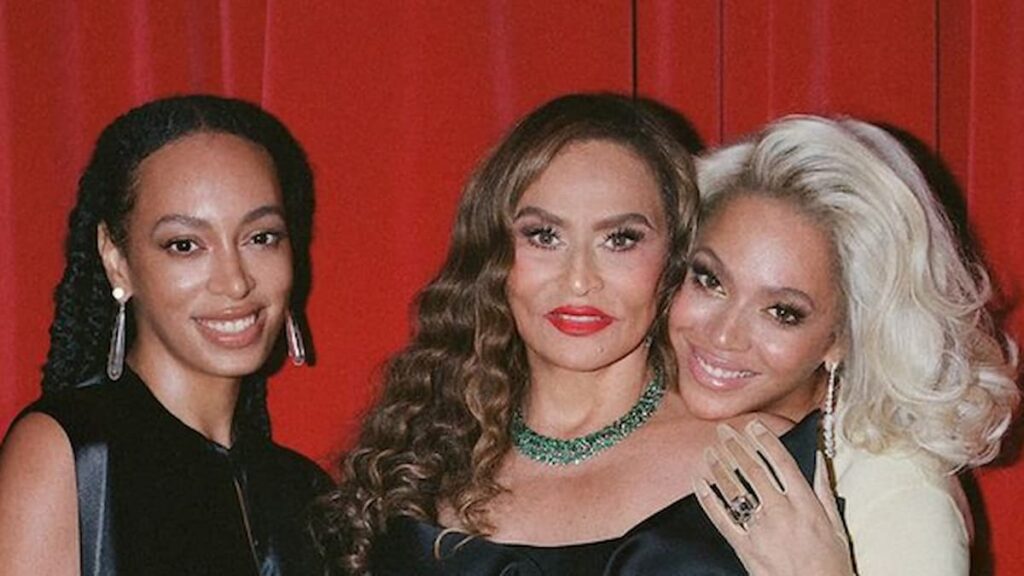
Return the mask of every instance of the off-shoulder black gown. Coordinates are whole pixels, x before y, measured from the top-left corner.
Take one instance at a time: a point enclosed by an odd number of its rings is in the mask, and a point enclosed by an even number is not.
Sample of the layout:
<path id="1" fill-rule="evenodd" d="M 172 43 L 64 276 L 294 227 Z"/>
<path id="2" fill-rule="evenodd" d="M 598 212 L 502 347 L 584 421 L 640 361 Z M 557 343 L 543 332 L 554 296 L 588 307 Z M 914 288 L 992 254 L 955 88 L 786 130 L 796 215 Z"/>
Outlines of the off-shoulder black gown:
<path id="1" fill-rule="evenodd" d="M 693 576 L 731 576 L 747 574 L 729 545 L 703 512 L 695 496 L 691 493 L 644 520 L 620 537 L 596 542 L 551 547 L 502 544 L 479 538 L 468 538 L 463 533 L 448 533 L 441 539 L 439 559 L 435 558 L 435 543 L 443 528 L 409 518 L 396 518 L 389 524 L 387 534 L 378 539 L 374 547 L 372 570 L 374 576 Z M 797 461 L 805 477 L 810 480 L 813 476 L 819 419 L 816 412 L 805 419 L 782 437 L 782 441 Z"/>

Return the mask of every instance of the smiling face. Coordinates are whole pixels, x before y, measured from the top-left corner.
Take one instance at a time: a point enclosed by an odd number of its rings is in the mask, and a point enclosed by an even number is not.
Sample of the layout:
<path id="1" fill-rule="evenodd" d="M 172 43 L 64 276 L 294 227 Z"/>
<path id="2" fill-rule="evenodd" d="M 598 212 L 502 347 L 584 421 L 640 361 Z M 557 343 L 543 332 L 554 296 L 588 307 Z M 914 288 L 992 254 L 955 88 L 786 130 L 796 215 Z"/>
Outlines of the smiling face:
<path id="1" fill-rule="evenodd" d="M 292 259 L 281 194 L 272 161 L 263 148 L 235 136 L 218 133 L 198 133 L 174 141 L 148 156 L 137 169 L 135 204 L 129 217 L 124 250 L 115 247 L 101 235 L 100 246 L 112 285 L 123 287 L 131 298 L 136 335 L 128 357 L 133 366 L 143 365 L 168 377 L 191 379 L 208 377 L 236 379 L 254 372 L 265 362 L 281 328 L 287 308 L 292 279 Z"/>
<path id="2" fill-rule="evenodd" d="M 559 153 L 537 180 L 526 189 L 515 208 L 512 227 L 515 240 L 515 260 L 507 281 L 508 300 L 532 370 L 555 368 L 589 372 L 606 367 L 629 355 L 645 353 L 641 344 L 656 314 L 656 291 L 667 254 L 668 238 L 666 219 L 657 181 L 642 160 L 624 147 L 610 142 L 597 140 L 571 144 Z"/>
<path id="3" fill-rule="evenodd" d="M 715 420 L 762 410 L 798 421 L 817 405 L 824 380 L 823 363 L 841 360 L 841 348 L 837 336 L 841 320 L 841 300 L 830 241 L 824 230 L 787 200 L 744 194 L 726 201 L 700 229 L 691 258 L 691 268 L 670 312 L 670 336 L 680 364 L 679 387 L 684 400 L 694 416 Z"/>

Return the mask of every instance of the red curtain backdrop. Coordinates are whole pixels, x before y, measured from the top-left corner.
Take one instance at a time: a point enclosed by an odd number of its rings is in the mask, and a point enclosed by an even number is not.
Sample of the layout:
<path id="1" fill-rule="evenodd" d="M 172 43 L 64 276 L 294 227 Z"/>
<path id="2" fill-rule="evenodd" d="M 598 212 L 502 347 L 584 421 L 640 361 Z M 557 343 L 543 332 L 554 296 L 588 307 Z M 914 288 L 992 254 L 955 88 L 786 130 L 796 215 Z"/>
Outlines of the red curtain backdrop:
<path id="1" fill-rule="evenodd" d="M 1019 239 L 1024 220 L 1024 5 L 1014 0 L 935 0 L 842 2 L 838 0 L 571 0 L 409 0 L 400 2 L 244 0 L 0 0 L 0 363 L 0 431 L 38 393 L 39 369 L 45 358 L 52 292 L 61 271 L 63 237 L 77 179 L 100 129 L 125 109 L 157 96 L 199 90 L 258 101 L 286 121 L 306 147 L 316 170 L 318 191 L 313 290 L 308 311 L 319 361 L 315 367 L 285 368 L 272 382 L 271 403 L 277 439 L 326 464 L 345 445 L 369 399 L 379 365 L 407 339 L 410 299 L 436 269 L 442 258 L 459 189 L 474 165 L 516 118 L 554 95 L 577 90 L 631 91 L 658 99 L 683 114 L 708 146 L 728 141 L 779 115 L 795 112 L 849 114 L 885 124 L 915 139 L 948 169 L 976 242 L 991 267 L 1007 329 L 1024 339 L 1024 315 L 1019 304 L 1024 278 L 1024 257 Z M 1024 575 L 1024 507 L 1017 493 L 1024 467 L 1012 461 L 977 474 L 980 553 L 976 574 Z"/>

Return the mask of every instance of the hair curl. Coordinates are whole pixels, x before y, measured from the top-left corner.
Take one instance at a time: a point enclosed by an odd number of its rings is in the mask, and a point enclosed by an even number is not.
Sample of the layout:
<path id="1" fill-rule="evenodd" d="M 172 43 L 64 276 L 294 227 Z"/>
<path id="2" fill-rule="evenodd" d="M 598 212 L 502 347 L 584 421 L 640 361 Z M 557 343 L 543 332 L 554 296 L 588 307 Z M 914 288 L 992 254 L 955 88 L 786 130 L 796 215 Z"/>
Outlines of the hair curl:
<path id="1" fill-rule="evenodd" d="M 76 204 L 70 214 L 65 249 L 66 263 L 61 280 L 55 291 L 55 314 L 50 329 L 50 346 L 43 372 L 42 393 L 49 394 L 77 384 L 103 372 L 117 304 L 111 297 L 111 289 L 97 249 L 97 227 L 105 223 L 115 244 L 125 250 L 127 227 L 137 190 L 137 169 L 144 159 L 166 145 L 191 134 L 206 132 L 236 135 L 265 149 L 272 158 L 283 196 L 286 221 L 293 250 L 294 284 L 291 307 L 296 315 L 304 309 L 311 274 L 309 254 L 314 206 L 312 171 L 302 147 L 280 121 L 256 105 L 240 100 L 207 95 L 183 95 L 156 100 L 133 109 L 111 122 L 99 136 L 91 158 L 80 179 Z M 238 402 L 239 424 L 269 435 L 269 420 L 266 408 L 266 377 L 257 374 L 243 388 Z M 127 346 L 131 345 L 133 333 L 129 306 Z"/>
<path id="2" fill-rule="evenodd" d="M 418 321 L 411 343 L 388 362 L 381 395 L 364 420 L 358 442 L 341 464 L 342 483 L 327 503 L 325 546 L 341 548 L 335 551 L 340 568 L 351 574 L 368 574 L 374 537 L 385 529 L 389 518 L 402 515 L 435 522 L 441 502 L 451 506 L 463 526 L 479 534 L 488 532 L 487 503 L 503 489 L 494 478 L 511 444 L 508 429 L 513 409 L 521 403 L 528 383 L 527 358 L 506 298 L 506 280 L 515 256 L 510 222 L 518 199 L 567 145 L 588 141 L 610 141 L 631 151 L 648 166 L 658 183 L 671 234 L 668 259 L 658 288 L 659 310 L 664 311 L 685 269 L 684 260 L 697 200 L 690 155 L 666 130 L 648 104 L 609 94 L 580 94 L 556 98 L 522 119 L 482 164 L 463 190 L 447 258 L 440 272 L 417 297 Z M 651 364 L 674 375 L 675 365 L 662 312 L 652 328 Z"/>
<path id="3" fill-rule="evenodd" d="M 1020 396 L 1015 384 L 1016 346 L 996 331 L 984 306 L 991 296 L 986 272 L 957 242 L 953 227 L 909 154 L 893 136 L 875 126 L 856 120 L 793 116 L 774 122 L 750 140 L 715 151 L 698 162 L 698 181 L 705 200 L 700 217 L 709 218 L 736 195 L 767 195 L 788 200 L 816 221 L 831 237 L 845 305 L 842 334 L 847 347 L 837 408 L 839 431 L 856 446 L 875 452 L 891 450 L 924 450 L 950 471 L 985 463 L 994 458 Z"/>

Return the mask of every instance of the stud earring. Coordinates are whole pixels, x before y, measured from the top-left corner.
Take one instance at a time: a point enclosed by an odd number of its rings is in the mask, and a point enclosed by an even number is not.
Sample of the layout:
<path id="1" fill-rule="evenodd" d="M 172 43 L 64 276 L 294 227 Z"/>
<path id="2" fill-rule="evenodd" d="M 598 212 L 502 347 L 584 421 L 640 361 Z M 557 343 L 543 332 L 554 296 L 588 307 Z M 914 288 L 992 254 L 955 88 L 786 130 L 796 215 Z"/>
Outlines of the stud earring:
<path id="1" fill-rule="evenodd" d="M 117 381 L 123 373 L 125 349 L 126 304 L 128 299 L 124 289 L 116 286 L 112 291 L 112 297 L 120 304 L 114 320 L 109 350 L 108 349 L 107 374 L 110 380 Z"/>
<path id="2" fill-rule="evenodd" d="M 286 318 L 286 322 L 285 326 L 288 354 L 294 365 L 300 366 L 306 363 L 306 354 L 305 347 L 301 331 L 293 315 L 289 312 Z"/>
<path id="3" fill-rule="evenodd" d="M 835 421 L 836 393 L 838 385 L 838 362 L 830 365 L 825 365 L 829 372 L 829 378 L 825 401 L 823 423 L 823 442 L 825 455 L 830 459 L 835 458 Z"/>

